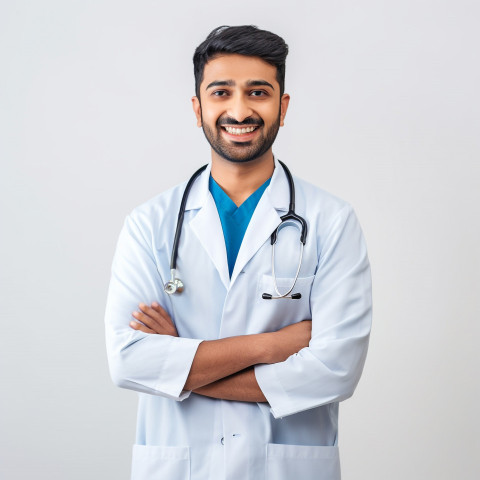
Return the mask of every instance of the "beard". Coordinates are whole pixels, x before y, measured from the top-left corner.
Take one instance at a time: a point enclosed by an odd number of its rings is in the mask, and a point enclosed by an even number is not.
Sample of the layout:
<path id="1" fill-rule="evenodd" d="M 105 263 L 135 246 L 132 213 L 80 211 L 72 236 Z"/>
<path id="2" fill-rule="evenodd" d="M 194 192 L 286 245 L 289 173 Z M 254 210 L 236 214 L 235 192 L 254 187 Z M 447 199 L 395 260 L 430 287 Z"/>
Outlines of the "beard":
<path id="1" fill-rule="evenodd" d="M 220 156 L 226 160 L 235 163 L 245 163 L 257 159 L 267 152 L 273 144 L 278 133 L 280 125 L 280 112 L 275 122 L 268 130 L 260 132 L 256 139 L 248 142 L 242 142 L 228 141 L 223 138 L 221 130 L 222 130 L 221 124 L 236 125 L 246 126 L 247 125 L 257 125 L 263 129 L 264 123 L 261 118 L 253 118 L 249 117 L 242 122 L 238 122 L 232 118 L 224 116 L 219 118 L 216 123 L 216 130 L 212 129 L 202 121 L 202 127 L 204 134 L 212 149 Z"/>

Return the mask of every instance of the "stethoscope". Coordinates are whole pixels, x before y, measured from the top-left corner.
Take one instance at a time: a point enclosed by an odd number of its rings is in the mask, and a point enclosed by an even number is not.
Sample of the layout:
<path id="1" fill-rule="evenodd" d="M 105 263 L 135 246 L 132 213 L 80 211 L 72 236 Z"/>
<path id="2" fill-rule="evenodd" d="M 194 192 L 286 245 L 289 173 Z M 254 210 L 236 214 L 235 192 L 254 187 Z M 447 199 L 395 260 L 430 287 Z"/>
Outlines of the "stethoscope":
<path id="1" fill-rule="evenodd" d="M 283 162 L 279 161 L 285 172 L 288 182 L 290 195 L 289 208 L 287 213 L 280 217 L 281 221 L 280 225 L 275 229 L 271 235 L 272 255 L 271 254 L 272 268 L 272 276 L 274 285 L 275 295 L 263 293 L 262 298 L 267 300 L 284 298 L 301 299 L 301 293 L 292 293 L 298 278 L 302 262 L 304 246 L 306 242 L 307 232 L 307 225 L 305 219 L 295 213 L 295 191 L 293 178 L 288 168 Z M 278 288 L 275 270 L 275 246 L 279 232 L 283 227 L 296 221 L 301 227 L 300 241 L 301 245 L 299 261 L 294 280 L 290 288 L 282 294 Z M 184 290 L 184 284 L 176 275 L 176 264 L 178 253 L 179 242 L 182 228 L 187 199 L 193 184 L 200 174 L 206 169 L 207 165 L 204 165 L 194 173 L 187 183 L 182 199 L 178 216 L 171 258 L 170 267 L 171 279 L 164 285 L 164 290 L 167 294 L 182 293 Z"/>

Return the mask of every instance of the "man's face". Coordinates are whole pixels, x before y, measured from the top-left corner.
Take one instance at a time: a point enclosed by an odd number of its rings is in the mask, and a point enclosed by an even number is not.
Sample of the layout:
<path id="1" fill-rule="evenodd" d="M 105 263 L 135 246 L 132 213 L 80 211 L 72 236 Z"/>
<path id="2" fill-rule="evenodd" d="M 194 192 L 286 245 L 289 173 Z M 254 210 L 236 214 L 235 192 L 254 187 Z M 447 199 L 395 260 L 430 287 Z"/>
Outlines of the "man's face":
<path id="1" fill-rule="evenodd" d="M 238 163 L 251 161 L 269 154 L 279 128 L 283 123 L 289 100 L 289 96 L 285 94 L 280 98 L 280 87 L 276 79 L 276 68 L 257 57 L 230 54 L 217 57 L 207 63 L 204 69 L 204 75 L 200 88 L 200 99 L 193 97 L 193 106 L 197 119 L 197 125 L 202 126 L 204 133 L 214 152 L 221 157 L 229 161 Z"/>

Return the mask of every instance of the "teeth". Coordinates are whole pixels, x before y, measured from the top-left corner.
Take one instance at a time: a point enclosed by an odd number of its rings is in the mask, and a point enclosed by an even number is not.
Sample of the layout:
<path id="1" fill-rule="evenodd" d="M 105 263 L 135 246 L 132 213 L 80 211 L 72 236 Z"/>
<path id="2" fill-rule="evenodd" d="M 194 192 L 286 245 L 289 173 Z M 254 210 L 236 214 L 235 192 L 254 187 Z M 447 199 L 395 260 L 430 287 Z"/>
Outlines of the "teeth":
<path id="1" fill-rule="evenodd" d="M 256 127 L 237 128 L 231 127 L 226 126 L 225 129 L 228 133 L 235 135 L 239 135 L 252 132 L 254 131 Z"/>

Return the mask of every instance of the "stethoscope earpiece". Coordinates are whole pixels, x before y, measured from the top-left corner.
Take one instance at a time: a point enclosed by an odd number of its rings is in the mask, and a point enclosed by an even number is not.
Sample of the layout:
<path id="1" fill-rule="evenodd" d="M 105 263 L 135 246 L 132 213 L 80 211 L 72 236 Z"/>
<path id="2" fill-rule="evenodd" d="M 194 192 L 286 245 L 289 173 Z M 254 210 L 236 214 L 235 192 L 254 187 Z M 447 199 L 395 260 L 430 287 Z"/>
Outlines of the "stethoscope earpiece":
<path id="1" fill-rule="evenodd" d="M 300 299 L 301 298 L 301 294 L 299 293 L 295 293 L 289 296 L 277 296 L 275 297 L 270 294 L 266 293 L 263 293 L 262 295 L 262 299 L 268 300 L 284 298 L 296 299 Z"/>

